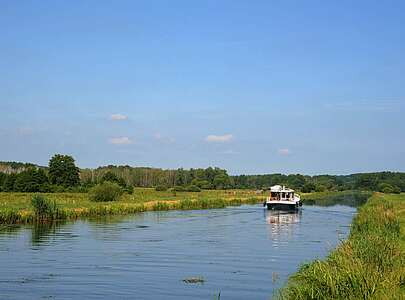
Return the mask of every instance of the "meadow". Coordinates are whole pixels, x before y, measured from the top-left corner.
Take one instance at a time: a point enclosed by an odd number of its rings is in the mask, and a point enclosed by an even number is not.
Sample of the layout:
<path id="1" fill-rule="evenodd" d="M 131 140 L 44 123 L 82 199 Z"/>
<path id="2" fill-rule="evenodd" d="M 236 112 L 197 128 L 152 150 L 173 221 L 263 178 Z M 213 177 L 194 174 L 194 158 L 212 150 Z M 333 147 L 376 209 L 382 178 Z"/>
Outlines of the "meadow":
<path id="1" fill-rule="evenodd" d="M 287 285 L 280 292 L 279 299 L 404 299 L 405 295 L 405 194 L 396 195 L 375 193 L 360 209 L 353 222 L 349 238 L 345 241 L 324 260 L 318 260 L 302 265 L 298 272 L 291 276 Z"/>
<path id="2" fill-rule="evenodd" d="M 156 191 L 151 188 L 136 188 L 133 194 L 124 194 L 118 201 L 108 202 L 91 202 L 87 193 L 49 193 L 41 194 L 58 208 L 58 219 L 73 219 L 83 217 L 91 217 L 122 214 L 128 214 L 146 211 L 153 211 L 176 209 L 197 209 L 220 208 L 233 205 L 240 205 L 246 203 L 254 203 L 263 202 L 264 195 L 257 195 L 254 191 L 248 190 L 204 190 L 201 192 L 186 192 Z M 37 220 L 31 202 L 34 193 L 0 193 L 0 224 L 32 223 Z"/>

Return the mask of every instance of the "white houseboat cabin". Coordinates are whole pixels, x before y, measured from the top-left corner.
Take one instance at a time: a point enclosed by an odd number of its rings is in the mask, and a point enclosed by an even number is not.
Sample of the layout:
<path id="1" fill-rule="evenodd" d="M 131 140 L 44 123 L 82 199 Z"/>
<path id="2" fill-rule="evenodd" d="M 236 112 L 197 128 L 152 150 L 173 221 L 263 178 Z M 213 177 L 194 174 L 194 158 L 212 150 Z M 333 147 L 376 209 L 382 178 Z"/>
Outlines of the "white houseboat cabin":
<path id="1" fill-rule="evenodd" d="M 293 189 L 286 188 L 285 186 L 277 185 L 270 187 L 270 195 L 266 199 L 263 206 L 267 206 L 268 209 L 275 210 L 297 210 L 302 205 L 299 194 L 298 196 Z"/>

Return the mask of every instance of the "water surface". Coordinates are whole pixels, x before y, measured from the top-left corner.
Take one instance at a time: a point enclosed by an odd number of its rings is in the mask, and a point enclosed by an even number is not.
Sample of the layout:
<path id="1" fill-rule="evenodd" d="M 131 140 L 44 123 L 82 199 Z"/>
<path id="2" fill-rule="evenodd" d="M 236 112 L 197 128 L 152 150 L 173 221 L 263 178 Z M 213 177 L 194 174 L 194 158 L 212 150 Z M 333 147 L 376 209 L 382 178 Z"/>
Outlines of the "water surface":
<path id="1" fill-rule="evenodd" d="M 283 285 L 290 274 L 294 273 L 300 264 L 318 257 L 322 258 L 342 239 L 346 237 L 355 209 L 347 206 L 320 207 L 316 206 L 304 206 L 301 212 L 289 214 L 267 211 L 257 204 L 221 209 L 190 211 L 149 212 L 131 216 L 94 220 L 84 220 L 51 226 L 30 226 L 10 227 L 0 230 L 0 299 L 177 299 L 213 299 L 220 291 L 222 299 L 269 299 L 277 288 Z M 202 277 L 206 282 L 198 284 L 189 284 L 181 281 L 189 277 Z"/>

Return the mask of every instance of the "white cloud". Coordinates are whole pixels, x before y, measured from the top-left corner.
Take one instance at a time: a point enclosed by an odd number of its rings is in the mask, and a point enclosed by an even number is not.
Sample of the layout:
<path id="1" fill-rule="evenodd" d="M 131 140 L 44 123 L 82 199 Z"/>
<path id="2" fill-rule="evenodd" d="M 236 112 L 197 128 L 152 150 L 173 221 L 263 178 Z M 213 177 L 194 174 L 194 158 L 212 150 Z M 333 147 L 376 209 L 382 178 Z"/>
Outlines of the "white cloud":
<path id="1" fill-rule="evenodd" d="M 281 148 L 283 149 L 279 149 L 278 152 L 280 155 L 286 156 L 291 154 L 291 151 L 287 148 Z"/>
<path id="2" fill-rule="evenodd" d="M 110 117 L 111 120 L 115 121 L 126 120 L 128 117 L 125 115 L 121 114 L 117 113 L 119 114 L 112 114 Z"/>
<path id="3" fill-rule="evenodd" d="M 223 135 L 208 135 L 205 139 L 206 142 L 219 143 L 224 143 L 229 142 L 233 139 L 233 135 L 231 134 L 227 134 Z"/>
<path id="4" fill-rule="evenodd" d="M 125 145 L 132 144 L 132 140 L 130 138 L 126 137 L 117 137 L 113 138 L 110 138 L 109 141 L 110 144 L 119 145 Z"/>

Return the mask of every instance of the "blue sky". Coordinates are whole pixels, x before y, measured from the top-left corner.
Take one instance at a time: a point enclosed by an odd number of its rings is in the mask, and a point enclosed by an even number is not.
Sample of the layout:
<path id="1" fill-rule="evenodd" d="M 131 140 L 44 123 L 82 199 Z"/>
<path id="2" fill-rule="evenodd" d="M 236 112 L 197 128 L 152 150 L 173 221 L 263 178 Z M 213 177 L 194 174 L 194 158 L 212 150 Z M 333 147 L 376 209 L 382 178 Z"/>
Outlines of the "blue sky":
<path id="1" fill-rule="evenodd" d="M 405 171 L 405 1 L 90 1 L 6 1 L 0 3 L 0 160 L 28 161 L 46 165 L 52 153 L 72 154 L 81 168 L 110 164 L 124 164 L 167 168 L 219 166 L 228 169 L 231 174 L 273 173 L 338 174 L 384 170 Z"/>

